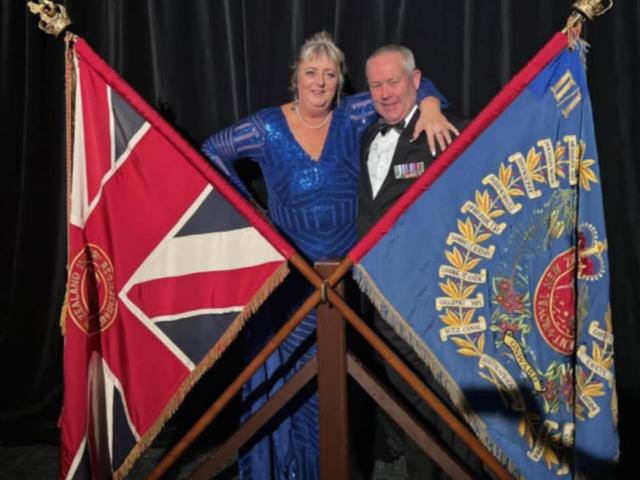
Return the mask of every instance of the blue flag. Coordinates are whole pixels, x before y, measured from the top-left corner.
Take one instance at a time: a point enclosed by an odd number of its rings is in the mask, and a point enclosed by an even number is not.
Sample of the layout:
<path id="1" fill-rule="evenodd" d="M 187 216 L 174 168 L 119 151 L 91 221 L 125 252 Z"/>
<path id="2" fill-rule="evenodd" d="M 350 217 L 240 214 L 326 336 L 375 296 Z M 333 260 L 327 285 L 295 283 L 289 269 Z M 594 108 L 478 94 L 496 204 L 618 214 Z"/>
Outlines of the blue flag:
<path id="1" fill-rule="evenodd" d="M 617 418 L 606 236 L 590 99 L 579 45 L 570 51 L 565 35 L 559 34 L 517 75 L 443 155 L 349 255 L 355 264 L 354 276 L 395 331 L 406 340 L 435 375 L 478 437 L 516 476 L 531 478 L 570 478 L 578 473 L 589 474 L 595 466 L 615 462 L 618 454 Z"/>

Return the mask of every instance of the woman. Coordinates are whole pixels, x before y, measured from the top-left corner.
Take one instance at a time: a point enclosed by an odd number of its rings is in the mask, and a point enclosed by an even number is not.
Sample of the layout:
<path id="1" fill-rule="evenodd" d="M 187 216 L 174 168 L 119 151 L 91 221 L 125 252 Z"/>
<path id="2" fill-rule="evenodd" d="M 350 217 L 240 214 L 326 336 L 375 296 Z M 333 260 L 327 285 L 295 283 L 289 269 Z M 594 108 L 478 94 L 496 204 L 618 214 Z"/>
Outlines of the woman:
<path id="1" fill-rule="evenodd" d="M 365 129 L 377 117 L 368 92 L 340 99 L 344 78 L 344 56 L 325 31 L 313 36 L 304 43 L 294 66 L 291 84 L 294 95 L 293 101 L 278 107 L 267 108 L 212 136 L 203 143 L 203 151 L 240 189 L 246 190 L 234 170 L 234 163 L 241 158 L 250 158 L 259 164 L 266 182 L 269 216 L 281 232 L 312 262 L 324 257 L 343 257 L 356 241 L 357 190 L 360 138 Z M 240 478 L 291 478 L 314 479 L 319 477 L 318 456 L 317 393 L 298 407 L 289 408 L 290 413 L 270 436 L 258 442 L 240 460 Z M 285 380 L 315 353 L 315 347 L 308 347 L 300 354 L 315 329 L 315 314 L 310 314 L 274 354 L 243 390 L 243 399 L 247 398 L 268 379 L 272 394 L 282 381 L 282 377 L 275 378 L 274 372 L 284 370 Z M 422 121 L 432 122 L 432 128 L 449 130 L 448 123 L 440 113 L 440 99 L 445 100 L 428 80 L 423 80 L 420 90 Z M 255 340 L 261 345 L 267 340 L 263 337 Z M 280 368 L 285 362 L 294 368 Z M 253 404 L 248 409 L 255 410 L 259 405 Z"/>

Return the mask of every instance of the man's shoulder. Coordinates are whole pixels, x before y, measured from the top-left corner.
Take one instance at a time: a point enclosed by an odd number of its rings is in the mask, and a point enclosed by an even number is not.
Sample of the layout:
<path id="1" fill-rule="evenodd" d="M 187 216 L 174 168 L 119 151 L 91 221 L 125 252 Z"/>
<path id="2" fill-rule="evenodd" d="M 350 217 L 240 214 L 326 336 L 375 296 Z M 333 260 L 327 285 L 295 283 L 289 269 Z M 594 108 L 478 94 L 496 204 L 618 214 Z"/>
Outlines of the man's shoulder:
<path id="1" fill-rule="evenodd" d="M 381 121 L 381 117 L 380 116 L 376 116 L 369 126 L 368 125 L 365 131 L 365 135 L 373 133 L 377 131 L 378 125 Z"/>
<path id="2" fill-rule="evenodd" d="M 378 125 L 380 121 L 380 117 L 376 115 L 376 117 L 372 123 L 364 130 L 364 133 L 362 137 L 362 143 L 366 143 L 370 142 L 377 132 L 378 129 Z"/>

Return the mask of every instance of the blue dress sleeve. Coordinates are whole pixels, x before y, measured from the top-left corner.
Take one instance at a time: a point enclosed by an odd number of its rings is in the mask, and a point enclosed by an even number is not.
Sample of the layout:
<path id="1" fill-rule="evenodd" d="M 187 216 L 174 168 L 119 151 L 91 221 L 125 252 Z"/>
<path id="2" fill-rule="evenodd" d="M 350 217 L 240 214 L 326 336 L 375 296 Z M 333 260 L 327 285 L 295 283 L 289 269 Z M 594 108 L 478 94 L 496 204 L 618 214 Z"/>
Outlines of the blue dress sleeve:
<path id="1" fill-rule="evenodd" d="M 430 96 L 437 97 L 440 101 L 440 105 L 442 110 L 446 109 L 450 105 L 446 98 L 429 79 L 424 76 L 422 76 L 418 93 L 418 103 L 425 98 Z"/>
<path id="2" fill-rule="evenodd" d="M 235 170 L 235 165 L 241 158 L 249 158 L 259 163 L 265 158 L 265 130 L 257 115 L 252 115 L 230 127 L 219 131 L 206 139 L 202 145 L 201 149 L 211 163 L 224 173 L 231 183 L 243 193 L 248 199 L 251 195 Z"/>
<path id="3" fill-rule="evenodd" d="M 377 113 L 375 110 L 369 91 L 363 92 L 343 97 L 337 110 L 345 114 L 348 119 L 348 124 L 350 125 L 354 135 L 359 139 L 364 130 L 377 118 Z"/>

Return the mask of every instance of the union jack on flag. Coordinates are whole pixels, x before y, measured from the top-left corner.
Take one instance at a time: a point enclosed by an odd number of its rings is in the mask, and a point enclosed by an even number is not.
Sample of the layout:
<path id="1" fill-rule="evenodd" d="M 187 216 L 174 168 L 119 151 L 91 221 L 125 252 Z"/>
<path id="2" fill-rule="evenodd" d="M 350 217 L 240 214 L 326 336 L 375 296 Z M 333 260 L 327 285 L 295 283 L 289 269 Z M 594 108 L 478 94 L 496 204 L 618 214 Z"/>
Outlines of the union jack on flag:
<path id="1" fill-rule="evenodd" d="M 123 477 L 173 413 L 188 390 L 229 345 L 251 313 L 287 273 L 287 260 L 294 251 L 243 198 L 227 185 L 185 141 L 79 38 L 74 50 L 76 84 L 75 103 L 75 123 L 68 224 L 69 254 L 67 293 L 63 316 L 65 324 L 64 368 L 64 402 L 61 420 L 61 477 L 65 479 Z"/>

